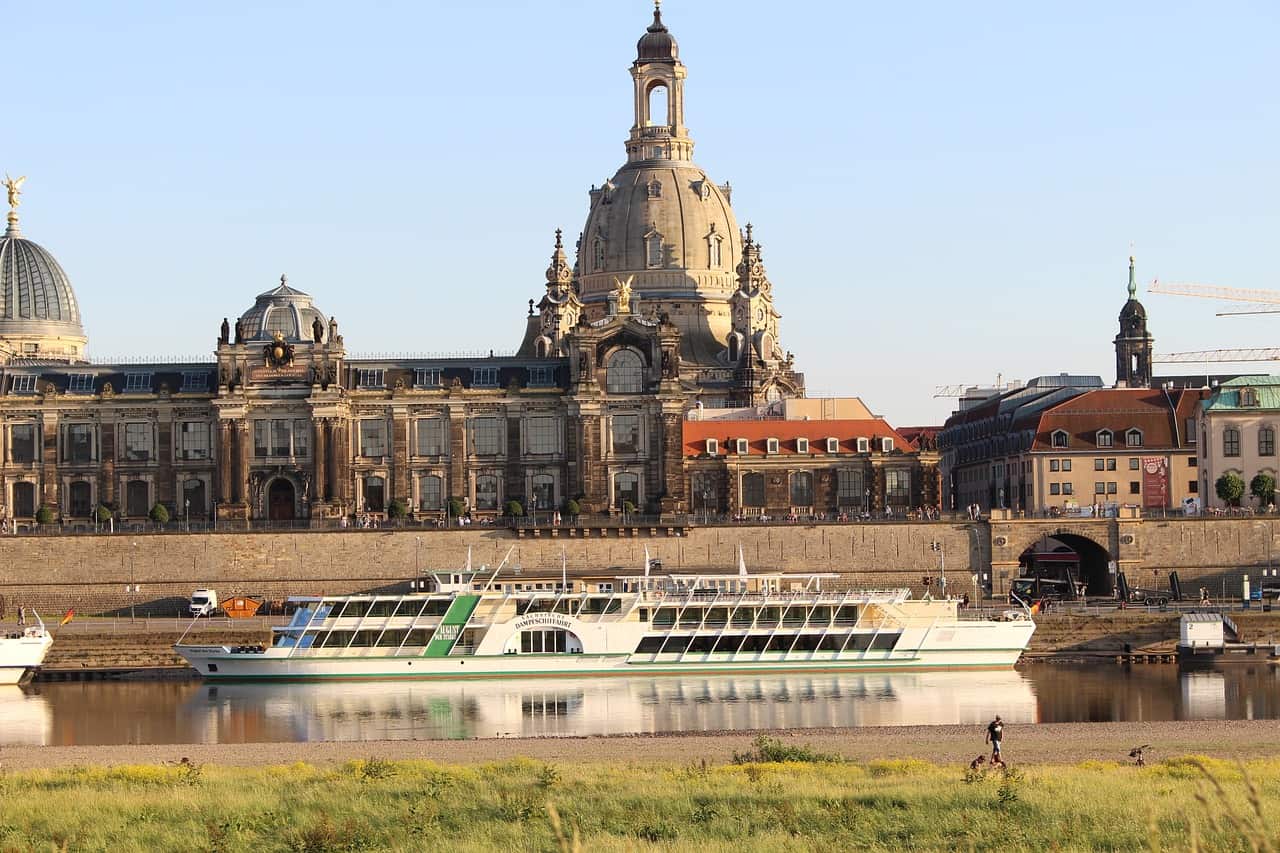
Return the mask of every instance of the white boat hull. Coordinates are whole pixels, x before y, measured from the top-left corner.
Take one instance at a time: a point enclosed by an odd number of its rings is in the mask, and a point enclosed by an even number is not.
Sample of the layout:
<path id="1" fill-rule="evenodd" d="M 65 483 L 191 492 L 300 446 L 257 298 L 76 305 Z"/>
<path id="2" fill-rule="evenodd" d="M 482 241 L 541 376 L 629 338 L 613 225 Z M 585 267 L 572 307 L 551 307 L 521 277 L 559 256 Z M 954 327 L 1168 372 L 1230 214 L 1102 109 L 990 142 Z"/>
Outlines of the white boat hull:
<path id="1" fill-rule="evenodd" d="M 20 634 L 0 635 L 0 685 L 11 685 L 21 683 L 36 673 L 42 664 L 52 644 L 52 635 L 42 628 L 28 628 Z"/>

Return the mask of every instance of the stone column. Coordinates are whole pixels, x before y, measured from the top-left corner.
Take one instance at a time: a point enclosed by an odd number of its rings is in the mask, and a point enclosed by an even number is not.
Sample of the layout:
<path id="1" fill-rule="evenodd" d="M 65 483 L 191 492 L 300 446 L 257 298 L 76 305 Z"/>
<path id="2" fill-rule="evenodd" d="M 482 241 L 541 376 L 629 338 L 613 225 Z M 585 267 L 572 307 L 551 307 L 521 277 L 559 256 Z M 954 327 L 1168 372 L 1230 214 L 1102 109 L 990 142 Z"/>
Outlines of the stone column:
<path id="1" fill-rule="evenodd" d="M 327 499 L 328 492 L 327 449 L 326 432 L 327 418 L 318 418 L 313 420 L 314 435 L 313 450 L 314 463 L 313 480 L 313 492 L 312 499 L 316 501 L 323 501 Z"/>
<path id="2" fill-rule="evenodd" d="M 242 504 L 249 504 L 251 500 L 248 489 L 250 450 L 249 443 L 250 439 L 247 422 L 243 420 L 237 420 L 235 424 L 236 446 L 236 464 L 235 483 L 236 497 Z"/>
<path id="3" fill-rule="evenodd" d="M 234 500 L 232 486 L 234 475 L 232 468 L 233 436 L 232 421 L 223 419 L 218 422 L 217 457 L 218 502 L 224 505 L 229 504 Z"/>

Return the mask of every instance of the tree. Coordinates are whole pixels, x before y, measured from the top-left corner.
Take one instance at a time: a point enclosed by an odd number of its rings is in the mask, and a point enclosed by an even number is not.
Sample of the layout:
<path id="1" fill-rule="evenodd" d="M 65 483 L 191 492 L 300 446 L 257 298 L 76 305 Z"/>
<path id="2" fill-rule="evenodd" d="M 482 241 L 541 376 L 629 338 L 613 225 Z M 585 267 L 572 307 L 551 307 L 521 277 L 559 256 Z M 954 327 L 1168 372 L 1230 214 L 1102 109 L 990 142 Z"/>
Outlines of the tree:
<path id="1" fill-rule="evenodd" d="M 389 518 L 400 520 L 406 518 L 408 514 L 408 508 L 404 501 L 400 499 L 393 499 L 388 505 L 387 512 Z"/>
<path id="2" fill-rule="evenodd" d="M 1251 480 L 1249 487 L 1251 494 L 1258 499 L 1260 508 L 1275 503 L 1275 495 L 1276 481 L 1274 476 L 1266 473 L 1259 473 Z"/>
<path id="3" fill-rule="evenodd" d="M 447 515 L 452 518 L 457 518 L 462 516 L 465 508 L 465 504 L 462 498 L 457 496 L 450 496 L 447 502 Z"/>
<path id="4" fill-rule="evenodd" d="M 170 516 L 167 508 L 161 503 L 157 502 L 150 510 L 149 516 L 153 522 L 160 524 L 168 523 Z"/>
<path id="5" fill-rule="evenodd" d="M 99 504 L 95 511 L 95 515 L 96 521 L 100 524 L 106 524 L 111 521 L 113 514 L 112 510 L 104 504 Z"/>
<path id="6" fill-rule="evenodd" d="M 632 515 L 636 513 L 637 509 L 635 504 L 629 500 L 625 500 L 622 505 L 622 510 L 625 515 Z"/>
<path id="7" fill-rule="evenodd" d="M 515 518 L 523 517 L 524 513 L 522 505 L 519 500 L 509 500 L 505 506 L 505 514 L 510 517 Z"/>
<path id="8" fill-rule="evenodd" d="M 51 524 L 55 522 L 56 516 L 53 508 L 47 505 L 41 505 L 35 514 L 35 519 L 38 524 Z"/>
<path id="9" fill-rule="evenodd" d="M 1217 479 L 1215 483 L 1215 490 L 1217 495 L 1222 501 L 1230 506 L 1238 506 L 1244 493 L 1245 485 L 1243 480 L 1239 475 L 1232 472 L 1228 472 Z"/>
<path id="10" fill-rule="evenodd" d="M 569 499 L 565 501 L 564 508 L 564 514 L 570 517 L 575 517 L 581 514 L 581 508 L 579 502 L 574 499 Z"/>

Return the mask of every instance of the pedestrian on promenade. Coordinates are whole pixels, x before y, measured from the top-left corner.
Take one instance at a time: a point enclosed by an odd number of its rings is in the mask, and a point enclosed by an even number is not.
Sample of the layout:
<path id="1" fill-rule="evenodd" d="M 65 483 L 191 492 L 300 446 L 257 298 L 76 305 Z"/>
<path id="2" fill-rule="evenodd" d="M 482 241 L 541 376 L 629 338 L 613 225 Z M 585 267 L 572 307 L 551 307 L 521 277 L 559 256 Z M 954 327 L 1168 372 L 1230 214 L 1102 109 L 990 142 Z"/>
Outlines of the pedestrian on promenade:
<path id="1" fill-rule="evenodd" d="M 992 747 L 992 752 L 990 763 L 993 766 L 1003 766 L 1002 754 L 1003 723 L 1000 716 L 996 715 L 994 719 L 987 727 L 986 742 L 990 743 Z"/>
<path id="2" fill-rule="evenodd" d="M 18 627 L 24 627 L 26 623 L 25 614 L 25 607 L 21 605 L 17 608 L 18 618 Z"/>

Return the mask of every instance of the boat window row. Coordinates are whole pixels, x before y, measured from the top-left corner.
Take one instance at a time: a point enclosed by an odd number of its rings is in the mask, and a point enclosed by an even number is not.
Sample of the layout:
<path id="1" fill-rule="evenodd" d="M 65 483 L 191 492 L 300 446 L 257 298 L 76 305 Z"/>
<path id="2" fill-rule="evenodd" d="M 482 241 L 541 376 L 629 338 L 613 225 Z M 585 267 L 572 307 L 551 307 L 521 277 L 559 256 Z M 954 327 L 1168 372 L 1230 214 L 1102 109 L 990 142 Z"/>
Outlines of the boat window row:
<path id="1" fill-rule="evenodd" d="M 677 636 L 645 636 L 635 651 L 640 654 L 726 653 L 840 651 L 886 651 L 892 649 L 900 636 L 899 632 L 832 634 L 803 634 L 796 636 L 772 636 L 768 634 L 683 637 Z"/>
<path id="2" fill-rule="evenodd" d="M 420 598 L 337 601 L 326 602 L 328 612 L 314 618 L 312 625 L 327 616 L 331 618 L 375 618 L 444 616 L 452 602 L 451 598 L 438 598 L 426 599 Z"/>
<path id="3" fill-rule="evenodd" d="M 426 647 L 429 643 L 434 630 L 429 628 L 416 628 L 409 630 L 379 630 L 307 632 L 300 643 L 292 634 L 282 634 L 276 644 L 282 646 L 291 646 L 296 643 L 300 648 L 340 649 L 349 647 L 354 648 L 375 648 Z"/>
<path id="4" fill-rule="evenodd" d="M 530 613 L 553 612 L 572 616 L 616 613 L 621 612 L 623 601 L 615 597 L 605 596 L 594 596 L 582 598 L 562 598 L 558 599 L 547 597 L 516 602 L 516 610 L 518 617 Z"/>
<path id="5" fill-rule="evenodd" d="M 775 627 L 779 625 L 786 627 L 831 625 L 849 628 L 857 623 L 858 609 L 857 605 L 826 606 L 792 605 L 794 606 L 688 607 L 661 607 L 652 612 L 652 627 L 688 629 L 701 627 L 718 628 L 727 626 L 736 627 Z M 648 611 L 641 608 L 640 621 L 647 621 Z"/>

